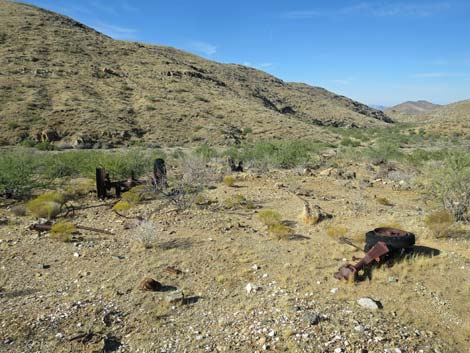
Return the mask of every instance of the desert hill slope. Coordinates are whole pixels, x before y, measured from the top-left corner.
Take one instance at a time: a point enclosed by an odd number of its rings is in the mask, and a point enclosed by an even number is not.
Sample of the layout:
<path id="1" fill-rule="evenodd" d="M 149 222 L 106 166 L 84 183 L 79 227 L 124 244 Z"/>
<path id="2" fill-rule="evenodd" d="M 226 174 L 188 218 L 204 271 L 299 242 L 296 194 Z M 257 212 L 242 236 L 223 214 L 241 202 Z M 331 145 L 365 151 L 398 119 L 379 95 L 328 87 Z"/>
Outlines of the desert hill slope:
<path id="1" fill-rule="evenodd" d="M 423 114 L 427 113 L 436 108 L 440 107 L 440 105 L 434 104 L 430 102 L 423 100 L 417 101 L 408 101 L 386 109 L 385 110 L 388 114 L 401 113 L 411 115 L 416 115 Z"/>
<path id="2" fill-rule="evenodd" d="M 261 71 L 239 65 L 216 63 L 174 48 L 114 40 L 67 17 L 29 5 L 0 0 L 0 132 L 0 144 L 17 144 L 25 140 L 54 142 L 73 146 L 102 144 L 117 145 L 142 141 L 168 145 L 206 142 L 214 144 L 230 144 L 244 138 L 248 132 L 253 139 L 291 137 L 319 137 L 327 133 L 318 126 L 364 127 L 385 125 L 393 121 L 382 112 L 320 88 L 298 83 L 287 83 Z"/>
<path id="3" fill-rule="evenodd" d="M 425 115 L 426 117 L 437 122 L 441 122 L 445 120 L 459 121 L 463 122 L 464 121 L 470 121 L 470 99 L 464 100 L 449 104 L 438 108 L 433 110 Z"/>

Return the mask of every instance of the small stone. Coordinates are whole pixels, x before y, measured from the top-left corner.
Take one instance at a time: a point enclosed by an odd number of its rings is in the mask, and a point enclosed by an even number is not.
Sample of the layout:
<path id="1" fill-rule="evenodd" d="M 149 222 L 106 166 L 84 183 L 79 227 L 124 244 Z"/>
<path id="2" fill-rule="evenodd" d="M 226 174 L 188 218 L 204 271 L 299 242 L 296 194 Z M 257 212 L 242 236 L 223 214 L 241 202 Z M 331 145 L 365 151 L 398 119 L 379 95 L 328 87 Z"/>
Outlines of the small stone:
<path id="1" fill-rule="evenodd" d="M 246 290 L 247 294 L 249 294 L 253 292 L 253 293 L 257 293 L 255 292 L 260 288 L 255 285 L 251 283 L 248 283 L 246 286 Z"/>
<path id="2" fill-rule="evenodd" d="M 50 268 L 50 265 L 46 264 L 40 264 L 42 263 L 36 265 L 37 270 L 38 269 L 43 270 L 41 269 L 46 269 Z"/>
<path id="3" fill-rule="evenodd" d="M 343 349 L 341 348 L 336 348 L 334 351 L 334 353 L 342 353 L 343 351 Z"/>
<path id="4" fill-rule="evenodd" d="M 330 293 L 335 294 L 339 291 L 339 288 L 335 288 L 337 287 L 333 288 L 330 290 Z"/>
<path id="5" fill-rule="evenodd" d="M 269 337 L 274 337 L 276 334 L 276 332 L 272 330 L 272 332 L 271 330 L 268 334 Z"/>
<path id="6" fill-rule="evenodd" d="M 388 278 L 388 282 L 390 283 L 394 283 L 399 281 L 398 280 L 397 278 L 393 276 L 389 276 Z"/>
<path id="7" fill-rule="evenodd" d="M 364 326 L 360 325 L 358 325 L 354 327 L 354 330 L 359 333 L 363 333 L 365 331 Z"/>
<path id="8" fill-rule="evenodd" d="M 256 271 L 257 270 L 260 268 L 257 264 L 254 264 L 252 267 L 252 269 Z"/>
<path id="9" fill-rule="evenodd" d="M 377 310 L 381 308 L 381 303 L 370 298 L 364 297 L 365 298 L 360 298 L 357 302 L 360 306 L 371 310 Z"/>
<path id="10" fill-rule="evenodd" d="M 64 336 L 62 333 L 58 333 L 54 336 L 58 339 L 62 339 Z"/>
<path id="11" fill-rule="evenodd" d="M 5 217 L 1 217 L 0 220 L 0 225 L 8 225 L 9 220 L 7 220 L 9 219 Z"/>
<path id="12" fill-rule="evenodd" d="M 161 283 L 151 278 L 144 278 L 140 283 L 138 288 L 143 291 L 159 291 L 162 287 Z"/>
<path id="13" fill-rule="evenodd" d="M 175 290 L 177 291 L 173 291 L 167 294 L 166 298 L 165 298 L 167 302 L 172 303 L 182 303 L 184 300 L 184 295 L 182 291 L 180 290 Z"/>
<path id="14" fill-rule="evenodd" d="M 112 256 L 113 259 L 118 260 L 124 260 L 125 258 L 125 257 L 120 255 L 119 255 Z"/>
<path id="15" fill-rule="evenodd" d="M 263 345 L 266 343 L 266 337 L 262 336 L 258 341 L 258 344 L 262 346 Z"/>
<path id="16" fill-rule="evenodd" d="M 394 349 L 395 353 L 402 353 L 401 349 L 400 348 L 396 348 Z"/>
<path id="17" fill-rule="evenodd" d="M 321 318 L 319 314 L 313 311 L 312 311 L 305 314 L 304 315 L 302 319 L 304 321 L 311 325 L 317 325 L 321 320 Z"/>
<path id="18" fill-rule="evenodd" d="M 80 254 L 77 252 L 76 251 L 73 255 L 73 256 L 78 258 L 79 256 L 80 258 Z"/>

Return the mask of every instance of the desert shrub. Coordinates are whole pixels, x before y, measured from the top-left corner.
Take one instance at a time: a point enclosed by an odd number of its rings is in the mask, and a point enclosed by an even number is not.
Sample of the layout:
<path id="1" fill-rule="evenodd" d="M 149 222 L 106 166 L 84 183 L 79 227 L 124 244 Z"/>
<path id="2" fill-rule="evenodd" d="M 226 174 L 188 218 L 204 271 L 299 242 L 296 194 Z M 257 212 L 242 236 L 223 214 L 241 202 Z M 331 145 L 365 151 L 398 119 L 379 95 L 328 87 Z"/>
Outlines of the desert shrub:
<path id="1" fill-rule="evenodd" d="M 275 223 L 277 224 L 272 224 L 268 226 L 268 230 L 269 234 L 273 236 L 279 240 L 287 240 L 294 235 L 295 232 L 294 229 L 286 225 L 279 223 Z"/>
<path id="2" fill-rule="evenodd" d="M 65 189 L 68 194 L 72 196 L 72 198 L 84 196 L 95 190 L 96 186 L 95 181 L 91 179 L 85 178 L 77 178 L 69 181 L 69 183 L 66 187 Z"/>
<path id="3" fill-rule="evenodd" d="M 385 206 L 392 206 L 393 204 L 385 197 L 376 197 L 375 199 L 377 203 L 378 203 Z"/>
<path id="4" fill-rule="evenodd" d="M 206 144 L 204 144 L 195 149 L 194 153 L 200 157 L 201 157 L 203 161 L 207 163 L 209 161 L 213 158 L 217 156 L 217 151 Z"/>
<path id="5" fill-rule="evenodd" d="M 201 189 L 206 185 L 219 179 L 219 174 L 211 167 L 204 162 L 203 158 L 197 155 L 185 155 L 180 161 L 183 174 L 182 180 L 178 182 L 184 184 L 187 186 L 182 185 L 179 187 L 186 188 L 188 187 Z"/>
<path id="6" fill-rule="evenodd" d="M 402 159 L 403 155 L 398 146 L 398 145 L 388 142 L 379 142 L 377 146 L 369 148 L 364 154 L 375 163 L 392 161 L 393 160 L 398 160 Z"/>
<path id="7" fill-rule="evenodd" d="M 75 225 L 69 222 L 65 221 L 61 222 L 58 222 L 53 225 L 50 232 L 51 233 L 51 237 L 55 239 L 60 241 L 67 242 L 72 240 L 72 235 L 77 229 Z"/>
<path id="8" fill-rule="evenodd" d="M 349 229 L 343 226 L 332 226 L 327 228 L 326 228 L 325 232 L 329 237 L 336 238 L 347 235 L 349 231 Z"/>
<path id="9" fill-rule="evenodd" d="M 53 191 L 55 192 L 48 192 L 35 198 L 27 203 L 27 208 L 32 215 L 39 218 L 43 218 L 52 219 L 56 217 L 61 211 L 62 206 L 64 202 L 64 197 L 61 193 Z"/>
<path id="10" fill-rule="evenodd" d="M 269 227 L 271 225 L 278 224 L 282 221 L 282 217 L 281 216 L 278 212 L 271 210 L 263 210 L 258 213 L 257 218 L 265 225 Z"/>
<path id="11" fill-rule="evenodd" d="M 341 140 L 340 144 L 343 146 L 357 147 L 360 146 L 360 141 L 351 139 L 350 137 L 346 137 Z"/>
<path id="12" fill-rule="evenodd" d="M 112 210 L 118 213 L 125 212 L 129 211 L 131 209 L 133 205 L 126 201 L 122 201 L 122 200 L 118 202 L 113 206 Z"/>
<path id="13" fill-rule="evenodd" d="M 223 179 L 223 183 L 228 186 L 231 187 L 235 186 L 236 179 L 232 176 L 225 176 Z"/>
<path id="14" fill-rule="evenodd" d="M 469 220 L 470 200 L 470 157 L 462 153 L 454 153 L 447 156 L 447 158 L 437 167 L 433 166 L 427 173 L 430 180 L 427 188 L 428 192 L 439 200 L 444 210 L 450 213 L 456 221 L 461 221 L 466 222 Z"/>
<path id="15" fill-rule="evenodd" d="M 135 205 L 142 201 L 137 188 L 137 190 L 134 188 L 129 191 L 123 193 L 121 198 L 122 200 L 123 201 L 128 203 L 131 205 Z"/>
<path id="16" fill-rule="evenodd" d="M 448 212 L 444 210 L 440 210 L 432 213 L 428 215 L 425 219 L 425 223 L 435 237 L 439 238 L 444 237 L 449 237 L 452 231 L 454 223 L 454 219 L 452 215 Z"/>
<path id="17" fill-rule="evenodd" d="M 247 209 L 251 209 L 250 210 L 255 208 L 255 204 L 251 201 L 247 200 L 243 195 L 238 194 L 224 200 L 223 205 L 224 208 L 228 209 L 232 209 L 240 207 Z"/>
<path id="18" fill-rule="evenodd" d="M 2 152 L 0 155 L 0 196 L 5 196 L 10 198 L 19 199 L 25 198 L 29 196 L 34 188 L 39 186 L 40 184 L 36 175 L 35 174 L 35 168 L 36 164 L 33 156 L 22 151 L 16 152 Z"/>
<path id="19" fill-rule="evenodd" d="M 284 140 L 280 141 L 260 141 L 253 144 L 247 144 L 237 147 L 232 147 L 226 150 L 223 154 L 232 156 L 236 160 L 241 160 L 245 162 L 249 162 L 253 165 L 267 165 L 280 168 L 293 168 L 300 165 L 304 165 L 314 159 L 316 154 L 330 145 L 316 141 L 298 140 Z"/>
<path id="20" fill-rule="evenodd" d="M 146 249 L 153 248 L 156 244 L 158 238 L 157 229 L 154 223 L 147 221 L 143 221 L 135 230 L 135 237 L 136 241 L 142 245 Z"/>

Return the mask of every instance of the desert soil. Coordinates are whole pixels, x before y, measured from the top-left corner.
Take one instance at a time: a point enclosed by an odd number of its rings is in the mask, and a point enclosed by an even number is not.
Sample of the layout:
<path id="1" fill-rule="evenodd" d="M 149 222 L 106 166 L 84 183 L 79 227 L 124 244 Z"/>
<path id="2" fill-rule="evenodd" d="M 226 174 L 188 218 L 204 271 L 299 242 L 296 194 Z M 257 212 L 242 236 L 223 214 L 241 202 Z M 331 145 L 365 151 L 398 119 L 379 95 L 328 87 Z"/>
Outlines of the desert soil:
<path id="1" fill-rule="evenodd" d="M 77 212 L 72 222 L 110 230 L 116 235 L 104 235 L 82 230 L 77 242 L 58 242 L 45 233 L 39 235 L 27 228 L 37 220 L 30 217 L 15 217 L 6 206 L 0 209 L 0 217 L 6 217 L 9 223 L 0 227 L 0 352 L 380 352 L 468 352 L 470 325 L 469 281 L 470 255 L 469 242 L 463 239 L 435 239 L 424 224 L 424 218 L 436 205 L 405 184 L 376 178 L 379 168 L 351 163 L 347 169 L 358 177 L 349 179 L 339 176 L 334 169 L 329 173 L 300 175 L 294 171 L 272 171 L 260 176 L 250 172 L 238 175 L 235 188 L 219 183 L 203 193 L 208 200 L 217 201 L 205 206 L 194 206 L 181 213 L 171 212 L 171 206 L 153 215 L 151 219 L 158 231 L 155 246 L 147 250 L 138 244 L 132 222 L 117 215 L 108 207 L 92 208 Z M 355 283 L 341 282 L 332 277 L 338 267 L 362 253 L 326 234 L 330 227 L 346 227 L 347 234 L 361 246 L 366 231 L 388 223 L 416 233 L 418 245 L 440 250 L 435 256 L 418 255 L 410 259 L 373 269 L 371 278 Z M 276 240 L 256 217 L 261 209 L 277 210 L 296 231 L 290 240 Z M 304 204 L 297 194 L 335 217 L 315 225 L 306 225 L 298 220 Z M 255 204 L 255 209 L 221 207 L 225 201 L 239 194 Z M 164 285 L 160 291 L 141 291 L 139 283 L 149 276 Z M 148 214 L 163 202 L 155 200 L 138 205 L 133 214 Z M 370 298 L 382 305 L 380 310 L 367 309 L 358 304 L 359 298 Z M 184 292 L 184 301 L 169 302 L 176 290 Z M 377 202 L 377 197 L 386 197 L 394 205 L 386 206 Z M 102 203 L 91 195 L 83 203 L 91 205 Z M 182 273 L 167 272 L 168 265 L 177 269 Z M 362 179 L 375 181 L 369 186 Z M 253 290 L 247 293 L 249 283 Z"/>

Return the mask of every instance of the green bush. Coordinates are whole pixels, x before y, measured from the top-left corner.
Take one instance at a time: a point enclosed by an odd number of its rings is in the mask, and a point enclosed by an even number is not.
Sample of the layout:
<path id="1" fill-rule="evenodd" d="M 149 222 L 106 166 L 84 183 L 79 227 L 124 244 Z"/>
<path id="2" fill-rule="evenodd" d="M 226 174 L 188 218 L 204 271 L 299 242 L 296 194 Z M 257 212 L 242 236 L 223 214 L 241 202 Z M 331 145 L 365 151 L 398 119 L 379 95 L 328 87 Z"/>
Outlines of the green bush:
<path id="1" fill-rule="evenodd" d="M 470 210 L 470 155 L 463 153 L 450 153 L 440 164 L 438 167 L 432 166 L 428 172 L 428 177 L 431 181 L 428 186 L 428 192 L 439 200 L 444 210 L 450 213 L 456 221 L 461 221 L 466 222 L 470 220 L 469 212 Z"/>
<path id="2" fill-rule="evenodd" d="M 39 184 L 35 175 L 35 159 L 32 155 L 22 151 L 17 152 L 5 152 L 0 155 L 0 196 L 5 196 L 17 199 L 25 198 L 29 196 L 32 190 L 39 185 Z"/>

